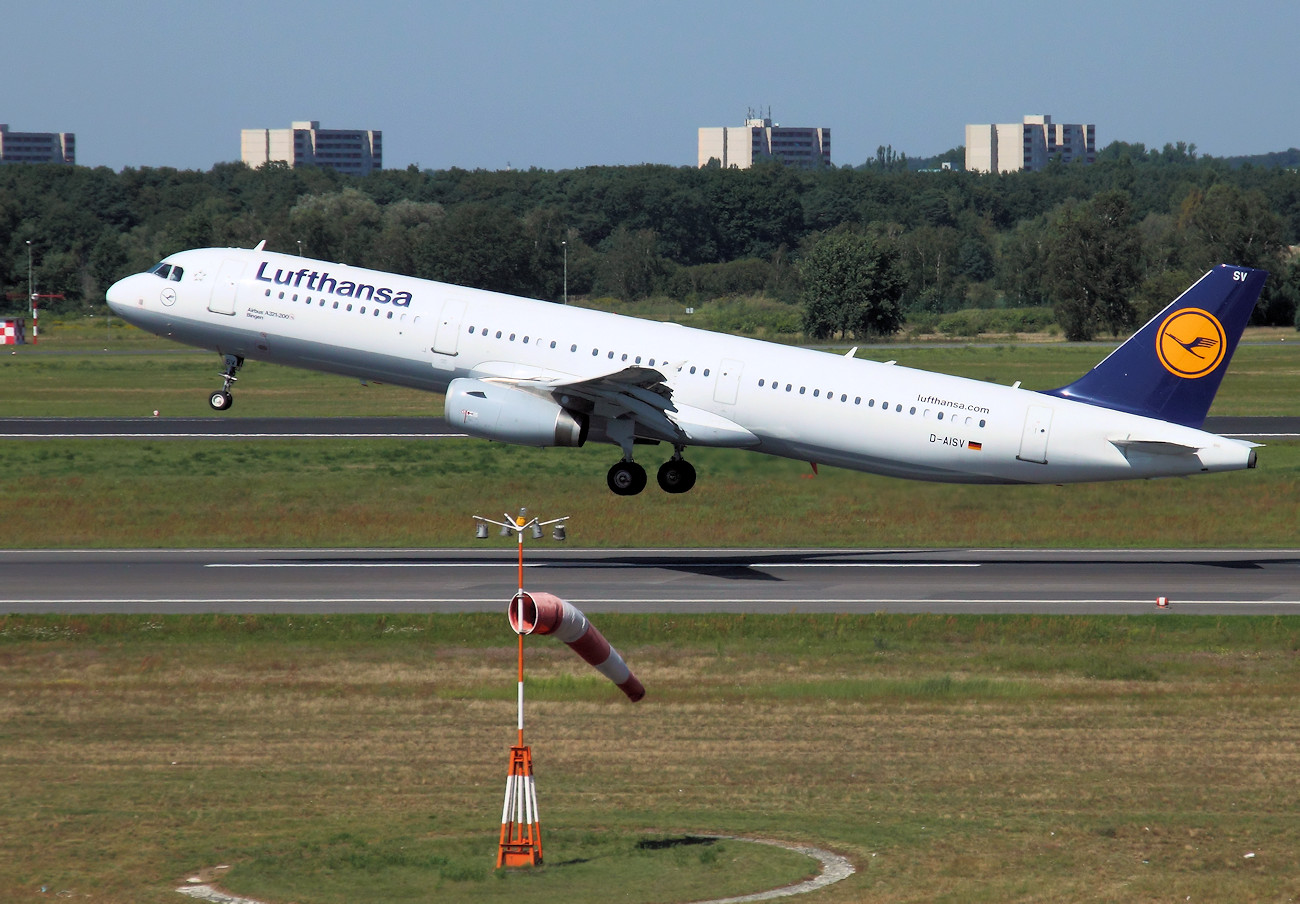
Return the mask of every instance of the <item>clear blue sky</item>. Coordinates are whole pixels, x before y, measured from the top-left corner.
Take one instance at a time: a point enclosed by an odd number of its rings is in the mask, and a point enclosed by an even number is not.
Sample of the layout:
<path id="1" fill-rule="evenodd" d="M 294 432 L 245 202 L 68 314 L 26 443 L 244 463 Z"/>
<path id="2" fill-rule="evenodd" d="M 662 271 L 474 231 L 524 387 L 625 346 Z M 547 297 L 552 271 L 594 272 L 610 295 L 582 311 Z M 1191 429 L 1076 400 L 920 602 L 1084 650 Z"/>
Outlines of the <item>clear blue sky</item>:
<path id="1" fill-rule="evenodd" d="M 1075 2 L 940 3 L 927 0 L 784 2 L 623 2 L 619 0 L 435 2 L 368 0 L 97 3 L 45 0 L 11 4 L 2 17 L 6 49 L 0 71 L 0 120 L 18 131 L 74 131 L 79 164 L 94 166 L 169 166 L 200 170 L 239 158 L 240 128 L 285 128 L 294 120 L 318 119 L 322 127 L 382 129 L 385 168 L 564 168 L 649 162 L 694 166 L 698 127 L 742 124 L 747 108 L 769 108 L 780 124 L 831 127 L 834 164 L 860 164 L 882 144 L 921 157 L 963 144 L 966 122 L 1012 122 L 1044 112 L 1058 122 L 1095 122 L 1099 147 L 1118 139 L 1158 147 L 1181 139 L 1216 157 L 1300 147 L 1300 2 L 1245 0 L 1232 4 L 1090 0 Z"/>

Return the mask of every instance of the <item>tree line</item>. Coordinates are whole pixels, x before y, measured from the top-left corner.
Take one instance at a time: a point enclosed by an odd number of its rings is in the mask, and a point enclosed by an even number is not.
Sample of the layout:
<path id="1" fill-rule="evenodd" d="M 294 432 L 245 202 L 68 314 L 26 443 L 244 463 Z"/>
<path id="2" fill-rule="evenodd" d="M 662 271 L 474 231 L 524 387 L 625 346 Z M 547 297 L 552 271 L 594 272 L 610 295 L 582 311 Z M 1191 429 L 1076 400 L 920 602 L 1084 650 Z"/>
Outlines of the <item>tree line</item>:
<path id="1" fill-rule="evenodd" d="M 276 250 L 552 300 L 565 294 L 632 301 L 659 295 L 690 306 L 747 294 L 804 304 L 803 327 L 813 336 L 888 334 L 907 313 L 1050 305 L 1068 336 L 1081 338 L 1128 329 L 1219 262 L 1267 268 L 1273 273 L 1255 317 L 1259 323 L 1296 324 L 1300 271 L 1292 247 L 1300 244 L 1300 175 L 1290 155 L 1274 157 L 1281 165 L 1251 165 L 1197 155 L 1193 146 L 1169 145 L 1157 151 L 1117 142 L 1101 150 L 1094 165 L 1052 163 L 1043 172 L 984 175 L 953 170 L 917 171 L 889 147 L 862 167 L 807 171 L 770 164 L 747 170 L 649 165 L 552 171 L 386 170 L 359 179 L 320 169 L 218 164 L 209 171 L 0 165 L 0 280 L 12 311 L 23 306 L 29 240 L 37 292 L 64 295 L 55 312 L 100 311 L 106 286 L 180 249 L 207 246 L 251 246 L 264 239 Z M 836 279 L 888 289 L 891 316 L 872 316 L 862 300 L 836 299 L 847 291 Z"/>

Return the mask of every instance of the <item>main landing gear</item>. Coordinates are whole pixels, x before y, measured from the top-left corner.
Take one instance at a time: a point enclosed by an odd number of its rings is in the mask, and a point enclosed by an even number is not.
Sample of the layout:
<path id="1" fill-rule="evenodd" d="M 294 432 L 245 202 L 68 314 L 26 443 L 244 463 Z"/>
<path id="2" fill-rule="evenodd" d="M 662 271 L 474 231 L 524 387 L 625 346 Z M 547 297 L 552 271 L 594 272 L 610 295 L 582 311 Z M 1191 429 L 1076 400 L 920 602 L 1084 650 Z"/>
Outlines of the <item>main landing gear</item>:
<path id="1" fill-rule="evenodd" d="M 209 404 L 214 410 L 221 411 L 229 409 L 233 403 L 233 397 L 229 390 L 232 384 L 238 380 L 236 374 L 245 361 L 242 357 L 228 354 L 224 356 L 225 369 L 222 374 L 223 380 L 223 385 L 222 389 L 212 393 L 209 399 Z"/>
<path id="2" fill-rule="evenodd" d="M 671 459 L 663 464 L 657 472 L 657 481 L 661 489 L 672 494 L 685 493 L 693 487 L 696 481 L 696 469 L 682 457 L 680 447 Z M 618 495 L 629 496 L 639 494 L 647 485 L 647 474 L 643 467 L 630 459 L 624 459 L 611 467 L 607 475 L 607 483 L 611 491 Z"/>

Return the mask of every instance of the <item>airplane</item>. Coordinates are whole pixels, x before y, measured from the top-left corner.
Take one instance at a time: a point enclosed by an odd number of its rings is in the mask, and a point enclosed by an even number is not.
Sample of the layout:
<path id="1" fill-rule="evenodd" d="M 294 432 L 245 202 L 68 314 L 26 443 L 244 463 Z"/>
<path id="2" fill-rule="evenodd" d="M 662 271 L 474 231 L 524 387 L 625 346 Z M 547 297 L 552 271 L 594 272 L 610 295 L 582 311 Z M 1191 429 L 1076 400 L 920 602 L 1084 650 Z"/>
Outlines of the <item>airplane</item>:
<path id="1" fill-rule="evenodd" d="M 230 410 L 238 371 L 248 358 L 445 394 L 445 417 L 472 437 L 534 447 L 579 447 L 590 441 L 616 445 L 622 453 L 606 474 L 613 493 L 634 496 L 647 486 L 647 473 L 634 457 L 637 445 L 664 444 L 674 451 L 657 471 L 657 483 L 668 494 L 692 489 L 697 471 L 683 455 L 691 447 L 739 448 L 834 467 L 927 481 L 981 484 L 1057 484 L 1198 474 L 1256 467 L 1256 445 L 1199 430 L 1266 280 L 1266 271 L 1230 265 L 1216 266 L 1079 380 L 1055 390 L 1035 391 L 855 358 L 856 348 L 839 355 L 267 251 L 265 240 L 252 249 L 206 248 L 172 254 L 146 272 L 127 276 L 107 289 L 107 304 L 122 319 L 155 334 L 216 352 L 223 357 L 222 386 L 209 397 L 213 410 Z"/>

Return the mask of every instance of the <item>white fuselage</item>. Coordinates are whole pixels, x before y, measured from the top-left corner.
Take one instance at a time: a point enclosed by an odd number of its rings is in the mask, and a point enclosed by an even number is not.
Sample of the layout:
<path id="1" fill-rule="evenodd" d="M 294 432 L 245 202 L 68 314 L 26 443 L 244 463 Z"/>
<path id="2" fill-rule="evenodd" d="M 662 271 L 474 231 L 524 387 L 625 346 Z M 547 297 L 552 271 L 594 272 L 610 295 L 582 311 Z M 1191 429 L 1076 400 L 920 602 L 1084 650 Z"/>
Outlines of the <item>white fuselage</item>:
<path id="1" fill-rule="evenodd" d="M 1251 445 L 1190 428 L 1017 388 L 743 338 L 258 250 L 205 249 L 174 254 L 165 261 L 182 270 L 179 281 L 150 273 L 128 276 L 109 289 L 109 303 L 121 317 L 154 333 L 225 354 L 441 392 L 456 378 L 551 380 L 594 378 L 636 365 L 660 370 L 676 404 L 700 425 L 689 445 L 735 446 L 795 459 L 900 477 L 964 483 L 1060 483 L 1162 476 L 1246 468 L 1252 460 Z M 1166 446 L 1196 452 L 1179 454 L 1157 451 Z"/>

